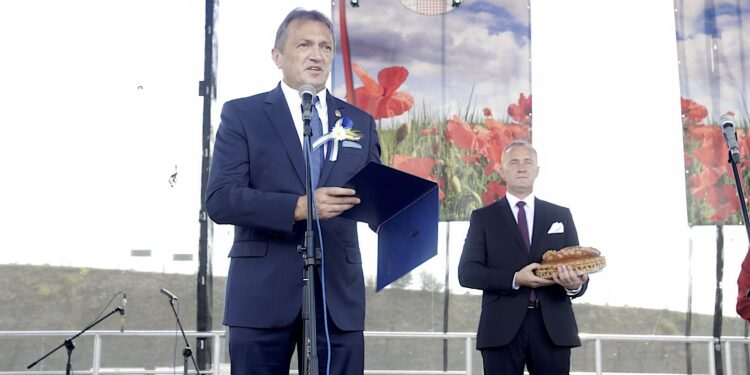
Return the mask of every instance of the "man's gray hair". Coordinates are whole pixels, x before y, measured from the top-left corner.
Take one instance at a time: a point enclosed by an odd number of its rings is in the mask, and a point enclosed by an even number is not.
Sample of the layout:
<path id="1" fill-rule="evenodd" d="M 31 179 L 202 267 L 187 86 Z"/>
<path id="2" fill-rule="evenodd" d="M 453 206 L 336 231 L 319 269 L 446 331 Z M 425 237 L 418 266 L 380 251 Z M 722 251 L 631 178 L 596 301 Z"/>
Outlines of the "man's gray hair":
<path id="1" fill-rule="evenodd" d="M 277 30 L 274 48 L 282 52 L 285 43 L 288 36 L 288 27 L 291 22 L 296 20 L 303 21 L 315 21 L 326 25 L 331 32 L 332 37 L 334 34 L 333 25 L 331 20 L 327 16 L 316 10 L 307 10 L 300 8 L 296 8 L 290 12 L 282 22 Z"/>
<path id="2" fill-rule="evenodd" d="M 513 147 L 520 146 L 525 147 L 529 149 L 533 152 L 535 159 L 537 156 L 537 152 L 530 142 L 529 144 L 529 142 L 522 140 L 514 140 L 503 149 L 502 155 L 504 155 L 509 149 Z"/>

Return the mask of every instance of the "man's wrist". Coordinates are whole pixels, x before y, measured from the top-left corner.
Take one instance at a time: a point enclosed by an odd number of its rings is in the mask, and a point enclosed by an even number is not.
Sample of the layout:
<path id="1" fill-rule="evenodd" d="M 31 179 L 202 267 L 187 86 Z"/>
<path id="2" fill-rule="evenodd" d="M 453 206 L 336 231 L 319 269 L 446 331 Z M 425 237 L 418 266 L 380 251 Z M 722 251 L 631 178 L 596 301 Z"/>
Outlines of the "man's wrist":
<path id="1" fill-rule="evenodd" d="M 295 206 L 294 215 L 294 221 L 300 221 L 306 219 L 307 214 L 306 207 L 306 197 L 304 196 L 299 196 L 299 197 Z"/>

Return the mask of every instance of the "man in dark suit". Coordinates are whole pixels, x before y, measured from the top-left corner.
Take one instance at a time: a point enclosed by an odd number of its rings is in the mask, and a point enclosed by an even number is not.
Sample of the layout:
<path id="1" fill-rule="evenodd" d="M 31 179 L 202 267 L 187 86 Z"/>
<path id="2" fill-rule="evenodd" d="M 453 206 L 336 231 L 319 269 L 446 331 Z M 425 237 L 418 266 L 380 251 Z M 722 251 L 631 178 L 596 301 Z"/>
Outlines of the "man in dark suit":
<path id="1" fill-rule="evenodd" d="M 507 185 L 507 194 L 503 199 L 473 212 L 458 270 L 459 282 L 465 287 L 483 290 L 482 308 L 477 337 L 477 349 L 482 352 L 485 374 L 522 375 L 525 364 L 531 374 L 568 374 L 570 366 L 570 347 L 581 346 L 570 299 L 583 295 L 588 283 L 588 276 L 579 276 L 568 266 L 560 266 L 552 281 L 534 275 L 544 252 L 578 244 L 577 234 L 570 210 L 539 199 L 533 195 L 533 185 L 539 171 L 536 152 L 530 143 L 516 140 L 503 150 L 502 175 Z"/>
<path id="2" fill-rule="evenodd" d="M 746 320 L 750 321 L 750 249 L 748 249 L 746 256 L 741 264 L 741 267 L 737 282 L 738 286 L 738 292 L 736 306 L 736 310 L 739 316 Z"/>
<path id="3" fill-rule="evenodd" d="M 321 279 L 325 284 L 317 290 L 319 374 L 325 374 L 327 354 L 323 320 L 322 291 L 325 292 L 331 348 L 331 374 L 362 374 L 364 364 L 364 325 L 365 305 L 364 280 L 355 221 L 338 216 L 360 202 L 354 190 L 340 187 L 370 161 L 379 162 L 380 148 L 373 118 L 364 112 L 332 96 L 325 88 L 334 53 L 332 22 L 319 12 L 296 9 L 287 16 L 278 29 L 272 58 L 283 74 L 283 79 L 276 88 L 268 92 L 227 102 L 223 108 L 215 145 L 206 198 L 207 212 L 216 223 L 235 225 L 235 239 L 229 254 L 231 259 L 226 292 L 224 324 L 229 325 L 229 347 L 233 374 L 288 374 L 294 347 L 301 353 L 303 334 L 301 314 L 303 282 L 303 259 L 297 248 L 302 243 L 306 224 L 305 171 L 302 141 L 303 123 L 299 87 L 311 84 L 317 93 L 311 123 L 314 134 L 316 125 L 324 135 L 349 118 L 360 139 L 335 139 L 320 149 L 322 162 L 317 172 L 313 166 L 313 181 L 317 180 L 314 199 L 320 221 L 321 233 L 316 230 L 315 245 L 322 234 L 325 277 Z M 335 161 L 330 160 L 333 142 L 339 142 L 339 150 Z"/>

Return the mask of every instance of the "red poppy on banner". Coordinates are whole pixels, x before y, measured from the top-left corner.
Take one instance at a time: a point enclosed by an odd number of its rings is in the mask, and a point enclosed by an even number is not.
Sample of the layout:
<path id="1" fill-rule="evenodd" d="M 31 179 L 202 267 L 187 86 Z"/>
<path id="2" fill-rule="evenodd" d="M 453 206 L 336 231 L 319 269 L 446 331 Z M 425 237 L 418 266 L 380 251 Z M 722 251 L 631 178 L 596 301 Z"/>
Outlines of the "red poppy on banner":
<path id="1" fill-rule="evenodd" d="M 474 163 L 480 158 L 484 159 L 483 173 L 488 177 L 495 172 L 500 173 L 502 166 L 502 152 L 506 146 L 515 140 L 530 140 L 530 125 L 507 124 L 490 118 L 486 118 L 484 124 L 479 124 L 472 127 L 455 115 L 446 125 L 446 139 L 460 149 L 472 152 L 462 157 L 466 162 Z"/>
<path id="2" fill-rule="evenodd" d="M 708 112 L 705 106 L 699 104 L 692 100 L 684 98 L 681 98 L 681 108 L 683 123 L 688 124 L 700 124 L 708 116 Z"/>
<path id="3" fill-rule="evenodd" d="M 370 75 L 357 64 L 353 63 L 352 65 L 355 72 L 362 82 L 364 86 L 355 89 L 356 105 L 370 114 L 376 119 L 387 118 L 400 115 L 409 110 L 413 105 L 413 100 L 412 96 L 406 93 L 396 91 L 406 79 L 408 75 L 408 70 L 400 66 L 393 66 L 382 69 L 378 74 L 378 82 L 372 79 Z"/>
<path id="4" fill-rule="evenodd" d="M 435 165 L 435 160 L 430 158 L 416 158 L 403 155 L 394 155 L 390 164 L 395 168 L 422 178 L 433 181 L 438 183 L 440 189 L 439 192 L 439 200 L 443 200 L 445 197 L 442 187 L 443 182 L 435 177 L 432 171 Z"/>
<path id="5" fill-rule="evenodd" d="M 512 118 L 518 123 L 527 124 L 531 122 L 531 109 L 532 111 L 531 94 L 527 99 L 522 92 L 519 96 L 518 103 L 514 103 L 509 105 L 508 110 L 508 115 Z"/>
<path id="6" fill-rule="evenodd" d="M 484 205 L 490 204 L 505 196 L 507 189 L 505 185 L 500 185 L 499 181 L 492 181 L 488 183 L 485 191 L 482 195 L 482 200 Z"/>

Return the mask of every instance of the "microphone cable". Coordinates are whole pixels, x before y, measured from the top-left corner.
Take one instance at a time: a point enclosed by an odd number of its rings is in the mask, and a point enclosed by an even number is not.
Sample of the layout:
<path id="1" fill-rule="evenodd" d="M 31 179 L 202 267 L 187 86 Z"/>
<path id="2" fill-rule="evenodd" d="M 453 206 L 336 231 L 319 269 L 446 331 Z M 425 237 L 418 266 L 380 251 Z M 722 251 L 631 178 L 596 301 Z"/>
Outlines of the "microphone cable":
<path id="1" fill-rule="evenodd" d="M 120 295 L 125 295 L 125 292 L 121 290 L 122 291 L 117 291 L 110 299 L 104 307 L 97 315 L 88 325 L 89 325 L 95 322 L 103 316 L 104 314 L 112 304 L 115 299 L 116 298 Z"/>
<path id="2" fill-rule="evenodd" d="M 326 364 L 326 375 L 330 374 L 331 352 L 330 334 L 329 331 L 328 322 L 327 301 L 325 277 L 325 255 L 323 241 L 323 235 L 316 203 L 315 200 L 315 191 L 311 187 L 311 195 L 314 220 L 317 227 L 319 236 L 318 236 L 321 253 L 321 268 L 320 266 L 321 291 L 323 307 L 323 319 L 327 353 Z M 312 160 L 311 147 L 307 147 L 307 160 Z M 316 293 L 313 289 L 312 294 Z M 310 141 L 311 146 L 312 141 Z"/>
<path id="3" fill-rule="evenodd" d="M 319 235 L 319 243 L 321 251 L 321 287 L 323 307 L 324 329 L 326 340 L 327 356 L 326 375 L 330 374 L 331 352 L 331 348 L 328 324 L 327 301 L 326 291 L 325 262 L 323 240 L 323 236 L 317 209 L 314 198 L 314 191 L 313 194 L 313 207 L 315 219 Z"/>

